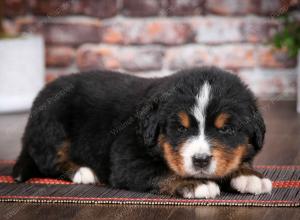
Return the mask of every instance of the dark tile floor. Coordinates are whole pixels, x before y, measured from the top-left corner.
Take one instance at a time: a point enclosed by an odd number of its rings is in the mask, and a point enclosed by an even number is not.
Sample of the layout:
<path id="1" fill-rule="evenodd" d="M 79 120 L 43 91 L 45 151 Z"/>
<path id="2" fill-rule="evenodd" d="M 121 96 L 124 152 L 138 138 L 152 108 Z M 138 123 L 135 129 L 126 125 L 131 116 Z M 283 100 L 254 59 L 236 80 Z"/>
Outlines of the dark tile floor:
<path id="1" fill-rule="evenodd" d="M 287 219 L 291 220 L 296 219 L 300 219 L 300 214 L 299 209 L 293 208 L 270 208 L 220 207 L 195 207 L 149 206 L 136 206 L 130 205 L 126 206 L 96 205 L 77 205 L 57 204 L 47 205 L 15 203 L 0 203 L 0 213 L 1 219 L 61 219 L 73 218 L 76 219 L 94 219 L 98 218 L 105 219 L 200 219 L 220 219 L 224 220 L 229 219 Z M 267 132 L 265 145 L 262 151 L 255 160 L 255 164 L 262 164 L 267 165 L 271 164 L 278 165 L 285 165 L 300 164 L 300 116 L 296 112 L 296 103 L 289 101 L 282 101 L 280 102 L 260 102 L 260 106 L 267 124 Z M 0 159 L 15 159 L 20 149 L 20 139 L 28 116 L 25 112 L 20 114 L 6 115 L 0 115 Z"/>

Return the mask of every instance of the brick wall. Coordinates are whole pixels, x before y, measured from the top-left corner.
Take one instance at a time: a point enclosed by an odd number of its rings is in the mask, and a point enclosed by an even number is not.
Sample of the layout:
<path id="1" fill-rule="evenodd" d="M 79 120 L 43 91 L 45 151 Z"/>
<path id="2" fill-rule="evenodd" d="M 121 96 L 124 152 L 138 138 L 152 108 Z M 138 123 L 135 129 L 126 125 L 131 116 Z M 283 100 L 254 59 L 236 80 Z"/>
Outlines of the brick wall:
<path id="1" fill-rule="evenodd" d="M 6 0 L 5 12 L 6 18 L 4 25 L 7 32 L 37 32 L 43 34 L 46 40 L 47 82 L 59 76 L 82 70 L 98 68 L 116 69 L 147 77 L 156 76 L 164 76 L 182 68 L 205 65 L 214 65 L 228 69 L 239 75 L 255 92 L 259 97 L 266 98 L 281 99 L 285 98 L 294 99 L 296 95 L 296 60 L 289 58 L 284 51 L 272 48 L 268 42 L 281 25 L 276 17 L 286 11 L 290 1 L 285 0 L 159 0 L 45 0 Z"/>

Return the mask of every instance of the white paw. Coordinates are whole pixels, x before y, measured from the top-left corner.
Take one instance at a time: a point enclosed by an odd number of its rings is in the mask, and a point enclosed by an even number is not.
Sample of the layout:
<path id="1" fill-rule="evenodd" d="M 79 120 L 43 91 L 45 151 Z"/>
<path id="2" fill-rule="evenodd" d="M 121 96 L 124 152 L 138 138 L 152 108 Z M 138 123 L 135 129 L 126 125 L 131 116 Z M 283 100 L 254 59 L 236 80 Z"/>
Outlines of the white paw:
<path id="1" fill-rule="evenodd" d="M 208 182 L 205 184 L 201 183 L 198 185 L 192 190 L 185 188 L 183 191 L 183 197 L 186 198 L 206 198 L 206 199 L 210 198 L 214 198 L 220 194 L 220 189 L 218 185 L 216 183 L 212 182 Z"/>
<path id="2" fill-rule="evenodd" d="M 87 167 L 80 167 L 76 172 L 74 176 L 72 181 L 75 183 L 90 184 L 96 184 L 94 183 L 98 182 L 97 178 L 91 169 Z"/>
<path id="3" fill-rule="evenodd" d="M 236 190 L 242 193 L 260 194 L 265 193 L 271 193 L 272 189 L 272 181 L 266 178 L 260 178 L 254 175 L 247 176 L 243 176 L 243 175 L 232 179 L 231 182 L 231 187 L 232 187 Z"/>

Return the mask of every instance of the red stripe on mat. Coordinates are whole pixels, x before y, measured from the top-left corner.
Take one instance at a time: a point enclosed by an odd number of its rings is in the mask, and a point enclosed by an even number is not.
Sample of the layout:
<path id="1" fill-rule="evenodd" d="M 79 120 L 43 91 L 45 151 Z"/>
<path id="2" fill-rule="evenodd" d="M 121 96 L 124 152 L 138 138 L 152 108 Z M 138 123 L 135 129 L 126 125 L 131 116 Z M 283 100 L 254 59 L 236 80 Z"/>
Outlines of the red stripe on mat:
<path id="1" fill-rule="evenodd" d="M 272 184 L 274 188 L 299 188 L 300 186 L 300 181 L 273 181 Z"/>
<path id="2" fill-rule="evenodd" d="M 278 200 L 231 200 L 233 199 L 227 200 L 203 199 L 177 199 L 149 198 L 101 198 L 89 197 L 91 198 L 73 197 L 66 197 L 34 196 L 0 196 L 0 199 L 34 199 L 55 200 L 69 200 L 90 201 L 118 201 L 122 202 L 131 201 L 135 201 L 156 202 L 170 202 L 181 203 L 179 202 L 186 203 L 197 203 L 201 202 L 208 203 L 279 203 L 294 204 L 295 202 L 296 201 Z"/>
<path id="3" fill-rule="evenodd" d="M 47 178 L 31 178 L 30 180 L 26 181 L 26 183 L 37 184 L 55 184 L 68 185 L 75 184 L 72 182 L 63 180 Z M 14 183 L 14 180 L 12 176 L 0 176 L 0 183 Z"/>
<path id="4" fill-rule="evenodd" d="M 255 168 L 260 169 L 300 169 L 300 165 L 258 165 L 254 166 Z"/>
<path id="5" fill-rule="evenodd" d="M 29 180 L 25 183 L 36 184 L 45 184 L 52 185 L 50 184 L 56 185 L 54 184 L 65 185 L 70 185 L 75 184 L 75 183 L 68 181 L 56 179 L 46 178 L 33 178 Z M 300 181 L 273 181 L 272 183 L 274 188 L 299 188 L 300 186 Z M 14 183 L 14 181 L 12 177 L 10 176 L 0 176 L 0 183 Z"/>

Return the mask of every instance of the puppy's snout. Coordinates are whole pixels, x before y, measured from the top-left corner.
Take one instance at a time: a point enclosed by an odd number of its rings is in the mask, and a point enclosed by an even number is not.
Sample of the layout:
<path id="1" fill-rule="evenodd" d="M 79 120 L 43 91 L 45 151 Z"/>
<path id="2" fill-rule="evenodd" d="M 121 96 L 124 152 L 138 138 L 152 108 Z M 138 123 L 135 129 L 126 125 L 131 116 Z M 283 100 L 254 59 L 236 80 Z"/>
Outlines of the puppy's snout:
<path id="1" fill-rule="evenodd" d="M 212 156 L 207 154 L 197 154 L 192 157 L 193 164 L 195 168 L 206 168 L 209 164 L 212 158 Z"/>

